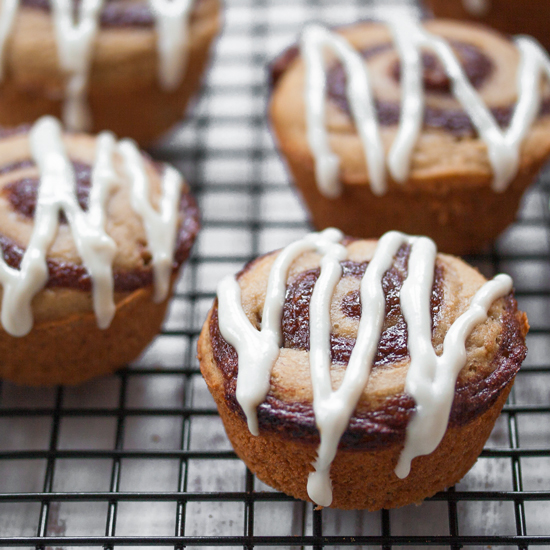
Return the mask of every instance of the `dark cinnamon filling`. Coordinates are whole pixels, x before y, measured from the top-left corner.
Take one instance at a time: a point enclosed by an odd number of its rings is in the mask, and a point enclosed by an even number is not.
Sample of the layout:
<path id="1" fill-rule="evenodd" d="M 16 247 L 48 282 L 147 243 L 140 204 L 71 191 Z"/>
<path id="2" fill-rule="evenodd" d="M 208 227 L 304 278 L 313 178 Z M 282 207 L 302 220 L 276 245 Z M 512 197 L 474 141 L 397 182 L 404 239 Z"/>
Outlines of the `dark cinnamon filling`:
<path id="1" fill-rule="evenodd" d="M 394 265 L 386 273 L 382 281 L 386 304 L 386 314 L 376 356 L 373 363 L 374 367 L 395 363 L 408 357 L 408 349 L 407 326 L 400 307 L 399 293 L 407 274 L 407 263 L 411 247 L 402 247 L 396 256 Z M 283 347 L 292 349 L 309 350 L 310 343 L 309 306 L 314 286 L 320 274 L 320 269 L 302 272 L 287 288 L 282 319 Z M 354 339 L 331 333 L 332 362 L 348 364 L 355 343 Z M 342 312 L 352 318 L 359 319 L 362 311 L 359 291 L 353 291 L 345 297 L 341 304 Z M 442 269 L 437 265 L 431 304 L 432 320 L 436 318 L 439 311 L 442 297 Z M 344 277 L 362 278 L 368 264 L 346 261 L 342 263 Z"/>
<path id="2" fill-rule="evenodd" d="M 28 218 L 34 218 L 40 182 L 38 178 L 24 178 L 8 184 L 0 191 L 7 199 L 13 210 Z M 80 206 L 85 212 L 88 208 L 88 204 L 91 182 L 91 167 L 81 162 L 72 162 L 73 166 L 75 177 L 77 199 Z M 0 174 L 34 165 L 33 161 L 27 160 L 4 167 L 0 169 Z M 65 215 L 61 211 L 60 216 L 60 223 L 68 223 Z"/>
<path id="3" fill-rule="evenodd" d="M 468 79 L 475 88 L 480 88 L 490 76 L 494 67 L 491 59 L 473 45 L 452 41 L 452 46 Z M 458 136 L 473 136 L 477 133 L 467 113 L 461 109 L 439 109 L 426 105 L 424 112 L 424 126 L 443 129 Z M 434 94 L 451 94 L 450 82 L 441 63 L 434 54 L 422 53 L 423 69 L 423 81 L 426 92 Z M 327 82 L 327 95 L 338 107 L 351 116 L 346 91 L 346 77 L 345 72 L 341 64 L 336 64 L 328 71 Z M 399 125 L 401 105 L 380 100 L 375 101 L 379 123 L 384 126 Z M 489 109 L 501 128 L 508 128 L 516 105 Z M 374 46 L 361 52 L 365 59 L 369 59 L 382 52 L 392 48 L 391 44 Z M 397 60 L 391 69 L 391 76 L 398 82 L 400 78 L 400 65 Z M 550 113 L 550 98 L 545 98 L 541 104 L 540 115 Z"/>
<path id="4" fill-rule="evenodd" d="M 152 27 L 155 23 L 155 17 L 151 10 L 146 2 L 137 2 L 125 0 L 106 0 L 100 16 L 100 24 L 102 28 L 117 27 Z M 51 10 L 50 0 L 21 0 L 21 4 L 26 7 L 42 10 L 49 13 Z M 74 3 L 76 16 L 76 8 L 81 0 L 76 0 Z M 196 0 L 198 3 L 202 0 Z"/>
<path id="5" fill-rule="evenodd" d="M 423 126 L 445 130 L 459 137 L 474 136 L 478 134 L 467 113 L 461 109 L 441 109 L 425 105 Z M 490 76 L 494 68 L 493 61 L 474 45 L 452 41 L 452 46 L 467 77 L 475 88 L 481 88 Z M 424 87 L 428 94 L 450 94 L 450 81 L 441 63 L 432 53 L 422 53 Z M 336 63 L 329 70 L 327 76 L 327 97 L 351 117 L 346 91 L 346 77 L 342 64 Z M 375 99 L 375 106 L 379 123 L 383 126 L 391 126 L 398 125 L 400 121 L 401 104 Z M 299 54 L 298 47 L 292 47 L 283 53 L 271 66 L 271 80 L 273 88 L 284 72 Z M 510 105 L 489 109 L 501 128 L 509 127 L 516 105 Z M 385 43 L 362 50 L 361 53 L 365 59 L 370 59 L 393 48 L 393 44 Z M 550 114 L 550 96 L 542 100 L 539 116 Z M 400 65 L 398 61 L 391 68 L 391 76 L 399 82 L 400 76 Z"/>
<path id="6" fill-rule="evenodd" d="M 150 27 L 154 25 L 155 19 L 147 3 L 130 2 L 123 0 L 107 0 L 102 10 L 100 17 L 100 26 L 105 27 Z M 49 13 L 51 10 L 50 0 L 21 0 L 22 6 L 41 10 Z M 78 1 L 74 3 L 76 15 L 76 8 L 79 3 Z"/>
<path id="7" fill-rule="evenodd" d="M 502 320 L 503 329 L 499 348 L 492 361 L 493 371 L 489 377 L 463 383 L 457 382 L 450 420 L 450 425 L 463 425 L 487 411 L 498 398 L 502 390 L 515 375 L 526 355 L 523 334 L 516 314 L 517 308 L 514 298 L 510 295 L 505 298 L 506 310 Z M 415 408 L 414 400 L 405 393 L 385 400 L 383 407 L 373 410 L 356 410 L 340 442 L 340 449 L 372 449 L 403 441 L 406 427 Z M 385 275 L 382 282 L 386 300 L 386 317 L 373 368 L 382 368 L 407 357 L 407 331 L 399 303 L 399 292 L 406 275 L 406 266 L 409 251 L 404 247 L 397 256 L 394 265 Z M 258 418 L 262 430 L 279 432 L 283 437 L 306 439 L 313 444 L 319 442 L 312 404 L 297 402 L 289 403 L 269 395 L 258 408 Z M 312 287 L 319 274 L 312 270 L 303 273 L 287 287 L 282 324 L 284 346 L 299 349 L 309 349 L 309 315 L 308 311 Z M 224 340 L 219 331 L 217 306 L 215 302 L 209 327 L 214 359 L 224 378 L 225 398 L 228 406 L 244 419 L 244 415 L 236 399 L 236 383 L 238 371 L 238 357 L 235 349 Z M 436 323 L 443 296 L 443 270 L 439 265 L 436 269 L 431 301 L 432 323 Z M 333 334 L 331 340 L 332 357 L 335 362 L 347 363 L 355 341 L 350 339 L 345 342 Z M 344 276 L 361 277 L 367 265 L 344 261 L 344 269 L 351 268 Z M 356 317 L 361 307 L 354 296 L 342 301 L 342 308 L 350 308 L 351 317 Z"/>
<path id="8" fill-rule="evenodd" d="M 481 87 L 491 75 L 494 69 L 494 65 L 490 58 L 479 49 L 471 44 L 450 40 L 449 43 L 458 59 L 465 74 L 472 85 L 477 89 Z M 423 69 L 423 77 L 424 89 L 429 92 L 435 92 L 448 94 L 451 93 L 451 81 L 446 72 L 443 65 L 437 56 L 430 52 L 425 51 L 421 54 Z M 401 77 L 401 64 L 397 59 L 391 70 L 391 74 L 398 83 Z M 371 49 L 362 52 L 366 59 L 372 56 Z M 393 48 L 388 43 L 388 49 Z M 381 50 L 378 47 L 376 54 Z"/>
<path id="9" fill-rule="evenodd" d="M 184 192 L 181 197 L 179 207 L 181 222 L 177 231 L 174 259 L 174 269 L 178 268 L 188 257 L 200 226 L 198 208 L 193 198 L 188 192 Z M 51 259 L 47 261 L 49 273 L 47 287 L 59 287 L 90 291 L 92 287 L 92 282 L 88 272 L 83 266 Z M 38 192 L 39 180 L 35 178 L 25 178 L 8 184 L 0 191 L 6 198 L 13 210 L 29 218 L 34 217 Z M 113 274 L 115 291 L 128 292 L 151 285 L 153 281 L 153 273 L 150 263 L 152 255 L 144 242 L 141 251 L 142 265 L 131 270 L 114 270 Z M 73 162 L 75 173 L 77 199 L 82 209 L 87 211 L 91 180 L 91 166 L 80 162 Z M 11 267 L 19 269 L 25 250 L 19 244 L 0 234 L 0 244 L 4 260 Z M 0 167 L 0 175 L 18 169 L 34 166 L 34 161 L 25 160 Z M 65 215 L 60 213 L 60 223 L 66 223 Z M 158 164 L 157 169 L 161 171 L 162 167 Z"/>

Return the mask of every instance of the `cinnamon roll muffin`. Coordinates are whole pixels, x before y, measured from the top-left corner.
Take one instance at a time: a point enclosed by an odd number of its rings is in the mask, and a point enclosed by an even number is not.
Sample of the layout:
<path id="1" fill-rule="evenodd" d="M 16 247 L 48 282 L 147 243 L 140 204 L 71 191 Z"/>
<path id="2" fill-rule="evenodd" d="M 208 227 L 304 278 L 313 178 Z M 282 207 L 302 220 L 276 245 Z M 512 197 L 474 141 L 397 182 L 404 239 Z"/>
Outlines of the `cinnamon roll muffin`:
<path id="1" fill-rule="evenodd" d="M 332 32 L 313 24 L 304 30 L 300 49 L 288 50 L 273 66 L 273 86 L 270 108 L 271 123 L 279 145 L 316 227 L 335 226 L 354 236 L 377 237 L 391 229 L 432 237 L 441 249 L 458 254 L 479 251 L 513 221 L 521 197 L 550 154 L 550 91 L 542 76 L 550 74 L 550 62 L 545 52 L 526 36 L 513 41 L 482 26 L 435 19 L 424 23 L 404 19 L 385 23 L 364 22 Z"/>
<path id="2" fill-rule="evenodd" d="M 220 6 L 218 0 L 84 0 L 74 9 L 70 0 L 10 0 L 2 3 L 0 14 L 3 24 L 0 29 L 0 57 L 2 61 L 0 88 L 0 126 L 13 126 L 31 122 L 46 114 L 61 117 L 66 127 L 74 131 L 99 131 L 109 128 L 118 135 L 131 137 L 144 146 L 158 137 L 182 118 L 188 102 L 198 87 L 208 59 L 209 48 L 220 27 Z"/>
<path id="3" fill-rule="evenodd" d="M 438 17 L 451 18 L 475 22 L 480 22 L 507 34 L 526 34 L 534 36 L 546 49 L 550 49 L 550 38 L 548 34 L 548 22 L 550 18 L 550 4 L 544 0 L 425 0 L 423 4 Z"/>
<path id="4" fill-rule="evenodd" d="M 59 122 L 51 117 L 43 117 L 30 129 L 6 133 L 0 139 L 0 287 L 1 313 L 0 340 L 0 377 L 25 385 L 75 384 L 96 376 L 112 372 L 137 357 L 158 332 L 163 320 L 172 285 L 181 266 L 188 256 L 199 227 L 197 207 L 179 173 L 170 166 L 159 165 L 142 155 L 131 140 L 116 141 L 112 134 L 105 132 L 96 137 L 84 134 L 63 134 Z"/>
<path id="5" fill-rule="evenodd" d="M 201 332 L 198 347 L 201 371 L 215 400 L 229 438 L 237 454 L 262 481 L 294 497 L 335 508 L 376 510 L 416 503 L 458 482 L 475 462 L 505 402 L 526 352 L 525 337 L 528 327 L 526 315 L 517 310 L 510 277 L 501 274 L 488 282 L 479 272 L 454 256 L 438 254 L 432 240 L 390 231 L 378 241 L 345 239 L 336 229 L 326 229 L 251 262 L 235 277 L 224 278 L 218 288 L 218 295 Z"/>

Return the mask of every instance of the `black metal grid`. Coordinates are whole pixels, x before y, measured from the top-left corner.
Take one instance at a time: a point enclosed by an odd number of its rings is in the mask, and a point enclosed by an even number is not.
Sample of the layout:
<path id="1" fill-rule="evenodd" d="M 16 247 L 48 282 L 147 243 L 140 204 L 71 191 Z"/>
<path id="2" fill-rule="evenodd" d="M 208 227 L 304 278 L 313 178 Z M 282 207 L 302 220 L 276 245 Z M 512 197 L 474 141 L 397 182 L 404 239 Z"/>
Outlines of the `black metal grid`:
<path id="1" fill-rule="evenodd" d="M 260 253 L 286 244 L 309 230 L 304 212 L 298 203 L 271 142 L 265 120 L 266 62 L 296 35 L 302 23 L 312 18 L 336 25 L 369 15 L 373 3 L 302 0 L 227 0 L 225 31 L 218 45 L 215 62 L 193 116 L 152 153 L 156 158 L 173 162 L 185 172 L 202 207 L 204 228 L 178 288 L 163 330 L 145 356 L 125 371 L 75 388 L 26 389 L 3 383 L 0 398 L 0 546 L 37 547 L 214 547 L 383 547 L 399 546 L 476 547 L 550 545 L 550 238 L 547 187 L 543 180 L 527 194 L 519 221 L 504 235 L 489 254 L 470 258 L 487 276 L 502 270 L 514 275 L 520 306 L 527 311 L 532 328 L 528 338 L 529 354 L 510 399 L 478 463 L 457 487 L 439 494 L 417 507 L 375 513 L 316 510 L 270 489 L 254 478 L 232 452 L 210 397 L 199 374 L 195 353 L 197 336 L 219 279 Z"/>

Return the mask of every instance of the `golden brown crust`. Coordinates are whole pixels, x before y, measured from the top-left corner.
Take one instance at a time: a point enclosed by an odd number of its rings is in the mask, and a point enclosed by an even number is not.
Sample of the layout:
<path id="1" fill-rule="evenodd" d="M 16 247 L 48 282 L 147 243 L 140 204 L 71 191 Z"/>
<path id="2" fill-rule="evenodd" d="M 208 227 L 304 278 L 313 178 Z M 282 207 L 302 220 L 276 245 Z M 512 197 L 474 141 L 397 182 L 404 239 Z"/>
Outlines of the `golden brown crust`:
<path id="1" fill-rule="evenodd" d="M 208 59 L 209 48 L 220 27 L 220 6 L 218 0 L 202 0 L 196 4 L 190 21 L 188 63 L 183 81 L 177 90 L 168 93 L 162 90 L 158 82 L 158 59 L 155 28 L 125 27 L 100 29 L 96 40 L 90 77 L 89 98 L 93 121 L 93 133 L 109 128 L 120 137 L 131 137 L 144 146 L 167 130 L 182 117 L 189 100 L 198 87 Z M 63 73 L 60 72 L 50 13 L 24 6 L 19 11 L 12 34 L 6 45 L 4 78 L 0 86 L 0 125 L 13 126 L 26 122 L 32 122 L 44 114 L 61 115 L 64 81 Z"/>
<path id="2" fill-rule="evenodd" d="M 550 116 L 542 115 L 528 133 L 522 147 L 518 174 L 504 193 L 494 193 L 491 188 L 493 178 L 485 144 L 475 135 L 456 135 L 442 128 L 425 126 L 413 151 L 409 178 L 403 184 L 388 181 L 388 192 L 380 197 L 371 192 L 362 146 L 349 114 L 332 101 L 328 102 L 326 112 L 330 146 L 340 159 L 343 194 L 335 199 L 327 199 L 318 192 L 314 174 L 314 162 L 306 139 L 304 96 L 304 66 L 301 58 L 295 58 L 277 80 L 271 99 L 269 114 L 278 143 L 311 214 L 314 225 L 319 228 L 335 226 L 354 236 L 377 237 L 391 229 L 398 229 L 411 234 L 424 234 L 434 239 L 442 250 L 457 254 L 478 251 L 494 239 L 514 218 L 521 194 L 532 181 L 550 153 Z M 494 66 L 489 78 L 482 83 L 478 91 L 489 107 L 497 109 L 510 108 L 516 100 L 515 75 L 518 62 L 518 54 L 512 43 L 500 35 L 478 26 L 446 21 L 432 21 L 425 24 L 428 30 L 479 48 L 490 58 Z M 392 71 L 397 59 L 395 49 L 389 48 L 367 60 L 373 71 L 373 84 L 376 98 L 382 101 L 397 102 L 401 93 Z M 363 50 L 392 42 L 387 29 L 379 24 L 362 23 L 339 30 L 356 47 Z M 461 109 L 459 103 L 447 93 L 426 93 L 428 108 L 447 110 Z M 396 124 L 382 125 L 381 136 L 387 153 L 397 131 Z"/>
<path id="3" fill-rule="evenodd" d="M 390 182 L 389 191 L 383 196 L 375 196 L 368 186 L 359 184 L 346 186 L 342 195 L 335 199 L 329 199 L 318 192 L 312 164 L 309 159 L 299 158 L 283 144 L 283 140 L 278 136 L 278 140 L 293 178 L 307 207 L 313 225 L 317 228 L 337 227 L 350 234 L 360 237 L 377 237 L 388 231 L 397 229 L 409 234 L 427 235 L 434 239 L 440 248 L 453 254 L 462 255 L 481 251 L 515 220 L 517 207 L 526 188 L 534 181 L 544 164 L 541 160 L 521 170 L 505 193 L 493 193 L 485 177 L 486 186 L 475 186 L 476 180 L 466 173 L 443 179 L 411 180 L 402 187 Z"/>
<path id="4" fill-rule="evenodd" d="M 417 502 L 457 482 L 475 462 L 510 391 L 516 373 L 527 352 L 524 343 L 528 326 L 525 314 L 517 311 L 515 300 L 509 296 L 494 303 L 485 322 L 476 327 L 466 341 L 467 361 L 458 378 L 450 421 L 445 437 L 433 454 L 414 459 L 410 476 L 401 481 L 393 472 L 403 445 L 406 427 L 414 410 L 414 401 L 403 390 L 410 357 L 375 366 L 347 429 L 342 438 L 331 472 L 334 488 L 333 507 L 378 509 Z M 291 495 L 307 500 L 306 483 L 319 439 L 312 412 L 312 391 L 307 350 L 283 348 L 272 372 L 270 391 L 265 402 L 258 407 L 260 437 L 251 437 L 241 408 L 235 404 L 235 380 L 238 368 L 226 342 L 224 352 L 220 353 L 216 303 L 201 331 L 198 348 L 201 371 L 214 398 L 230 439 L 237 453 L 263 481 Z M 443 340 L 453 322 L 465 311 L 475 293 L 486 281 L 479 273 L 457 258 L 441 254 L 437 260 L 443 267 L 443 295 L 440 307 L 434 310 L 432 344 L 439 355 L 442 351 Z M 251 323 L 257 323 L 263 308 L 268 272 L 278 253 L 271 253 L 255 261 L 239 274 L 243 308 Z M 332 334 L 344 332 L 356 337 L 357 322 L 338 313 L 344 297 L 359 284 L 353 277 L 344 277 L 337 286 L 331 307 Z M 287 292 L 299 275 L 318 265 L 319 257 L 313 253 L 305 253 L 292 265 L 288 280 Z M 357 262 L 371 259 L 375 242 L 355 241 L 347 245 L 349 256 Z M 337 388 L 347 367 L 333 361 L 331 372 L 333 388 Z"/>
<path id="5" fill-rule="evenodd" d="M 482 415 L 464 426 L 449 428 L 435 452 L 413 459 L 410 476 L 402 480 L 395 475 L 394 470 L 403 447 L 402 443 L 368 452 L 339 451 L 331 467 L 333 494 L 332 508 L 378 510 L 382 508 L 393 508 L 419 502 L 438 492 L 457 483 L 476 462 L 513 385 L 513 380 L 503 390 L 495 404 Z M 259 479 L 276 489 L 303 500 L 309 501 L 306 488 L 308 475 L 313 469 L 311 465 L 316 457 L 316 446 L 296 440 L 290 440 L 276 432 L 261 432 L 258 437 L 251 435 L 243 418 L 228 407 L 216 381 L 210 378 L 212 372 L 207 366 L 210 358 L 202 340 L 199 346 L 199 357 L 201 361 L 201 369 L 215 400 L 227 434 L 236 453 Z"/>
<path id="6" fill-rule="evenodd" d="M 0 329 L 0 377 L 18 384 L 33 386 L 71 385 L 80 383 L 94 377 L 112 373 L 137 357 L 159 331 L 165 314 L 168 300 L 158 303 L 153 302 L 151 287 L 116 296 L 116 314 L 109 328 L 105 330 L 100 330 L 93 312 L 71 314 L 63 319 L 36 323 L 30 333 L 17 339 Z"/>

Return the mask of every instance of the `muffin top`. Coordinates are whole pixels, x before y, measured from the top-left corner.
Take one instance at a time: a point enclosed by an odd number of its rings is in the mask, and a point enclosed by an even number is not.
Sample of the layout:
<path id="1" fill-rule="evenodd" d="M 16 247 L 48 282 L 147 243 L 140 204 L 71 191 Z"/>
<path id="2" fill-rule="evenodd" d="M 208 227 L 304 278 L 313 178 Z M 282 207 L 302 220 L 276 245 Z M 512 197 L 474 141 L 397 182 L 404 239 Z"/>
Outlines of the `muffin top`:
<path id="1" fill-rule="evenodd" d="M 97 90 L 106 89 L 122 92 L 126 89 L 144 88 L 158 83 L 159 77 L 158 72 L 159 56 L 165 55 L 157 47 L 158 38 L 155 24 L 158 20 L 152 7 L 152 2 L 112 0 L 105 2 L 98 12 L 96 33 L 91 38 L 91 49 L 88 56 L 80 56 L 85 65 L 89 65 L 90 86 Z M 60 40 L 68 35 L 68 28 L 63 29 L 60 36 L 56 34 L 51 6 L 51 2 L 39 0 L 22 0 L 6 39 L 4 57 L 4 77 L 14 80 L 18 86 L 26 90 L 46 86 L 49 94 L 60 98 L 64 93 L 64 79 L 75 70 L 64 66 L 60 56 Z M 188 12 L 181 12 L 186 18 L 182 23 L 188 23 L 187 48 L 193 47 L 193 42 L 201 39 L 211 25 L 218 25 L 217 16 L 219 5 L 218 0 L 198 0 L 189 4 Z M 164 40 L 169 39 L 173 33 L 163 31 Z M 185 52 L 178 52 L 183 61 L 186 57 Z"/>
<path id="2" fill-rule="evenodd" d="M 342 448 L 374 448 L 404 440 L 406 427 L 415 408 L 415 402 L 406 383 L 411 364 L 411 329 L 403 313 L 403 307 L 404 285 L 430 284 L 424 304 L 420 298 L 420 310 L 431 325 L 431 345 L 437 358 L 443 357 L 445 350 L 453 345 L 445 339 L 459 318 L 471 315 L 474 298 L 498 281 L 488 282 L 479 272 L 456 257 L 438 253 L 433 263 L 420 261 L 426 282 L 418 279 L 418 256 L 415 252 L 414 282 L 409 275 L 411 258 L 418 241 L 404 238 L 379 282 L 383 298 L 381 325 L 358 338 L 361 320 L 379 307 L 373 301 L 363 305 L 361 298 L 361 283 L 380 243 L 372 240 L 344 240 L 345 256 L 339 262 L 341 271 L 332 295 L 320 280 L 322 271 L 327 269 L 323 255 L 314 250 L 302 252 L 292 261 L 285 277 L 284 301 L 280 314 L 281 337 L 275 353 L 266 397 L 257 407 L 259 428 L 315 442 L 318 438 L 314 409 L 314 397 L 311 337 L 312 320 L 317 328 L 319 319 L 311 310 L 313 293 L 320 284 L 329 295 L 329 334 L 320 338 L 330 351 L 330 387 L 335 392 L 343 384 L 353 350 L 366 338 L 376 337 L 372 361 L 364 360 L 371 372 L 352 406 L 353 415 L 339 443 Z M 451 385 L 450 423 L 464 424 L 486 411 L 497 398 L 502 387 L 514 377 L 526 353 L 524 341 L 527 325 L 524 314 L 519 312 L 509 286 L 504 286 L 486 302 L 488 313 L 486 319 L 473 324 L 470 331 L 465 334 L 465 361 L 456 373 Z M 220 329 L 220 316 L 235 315 L 236 310 L 228 307 L 238 294 L 227 297 L 226 287 L 220 289 L 208 322 L 214 362 L 220 374 L 229 407 L 242 413 L 236 394 L 238 377 L 243 359 L 222 334 L 228 335 L 228 329 Z M 247 265 L 237 276 L 241 307 L 251 327 L 250 333 L 259 332 L 265 324 L 266 298 L 270 275 L 282 252 L 278 251 L 261 257 Z M 257 344 L 252 346 L 255 368 L 260 369 L 263 347 Z M 254 384 L 249 370 L 240 385 Z M 408 319 L 415 319 L 412 330 L 417 328 L 416 316 L 408 312 Z M 266 322 L 273 327 L 277 325 L 277 317 Z M 419 340 L 418 332 L 413 332 L 414 343 Z"/>
<path id="3" fill-rule="evenodd" d="M 318 116 L 327 132 L 327 147 L 338 158 L 340 179 L 346 185 L 371 183 L 374 192 L 382 193 L 385 185 L 394 185 L 398 180 L 406 189 L 411 182 L 425 186 L 492 186 L 502 192 L 514 173 L 543 160 L 550 152 L 550 90 L 540 76 L 549 71 L 550 63 L 545 52 L 526 38 L 517 43 L 481 25 L 442 20 L 432 20 L 421 23 L 411 21 L 407 23 L 394 22 L 389 24 L 365 22 L 339 29 L 334 33 L 318 28 L 305 29 L 300 56 L 297 49 L 288 52 L 274 64 L 274 85 L 270 113 L 283 147 L 291 150 L 306 166 L 312 163 L 312 138 L 308 140 L 307 133 L 314 134 L 311 120 Z M 346 65 L 355 73 L 359 73 L 357 64 L 365 66 L 370 86 L 377 130 L 365 126 L 366 138 L 362 139 L 351 98 L 362 85 L 361 77 L 350 87 Z M 525 132 L 519 136 L 511 124 L 516 113 Z M 326 102 L 323 108 L 318 105 L 320 89 L 326 83 Z M 377 181 L 387 162 L 389 172 L 380 190 Z M 518 93 L 518 73 L 531 82 Z M 371 136 L 377 132 L 382 153 L 375 159 L 376 140 Z M 358 95 L 358 110 L 364 110 L 365 95 Z M 527 104 L 516 110 L 520 94 Z M 322 44 L 324 53 L 319 59 L 315 52 Z M 540 92 L 540 97 L 531 97 L 528 89 Z M 315 116 L 308 114 L 308 109 L 318 111 Z M 527 114 L 528 103 L 535 110 Z M 420 127 L 414 129 L 416 116 Z M 516 144 L 520 151 L 514 159 Z"/>
<path id="4" fill-rule="evenodd" d="M 118 298 L 131 291 L 161 285 L 165 296 L 170 275 L 187 257 L 198 230 L 198 211 L 186 185 L 179 174 L 172 167 L 156 164 L 142 154 L 130 140 L 117 141 L 109 132 L 95 137 L 82 134 L 62 134 L 59 124 L 54 118 L 45 117 L 37 122 L 30 131 L 10 132 L 0 140 L 0 242 L 6 269 L 12 269 L 14 278 L 23 275 L 26 251 L 31 247 L 43 253 L 47 268 L 42 291 L 38 287 L 32 302 L 35 321 L 51 320 L 70 313 L 91 310 L 91 291 L 95 285 L 92 265 L 98 266 L 96 272 L 110 271 L 109 279 Z M 83 259 L 83 250 L 87 250 L 87 259 Z"/>

